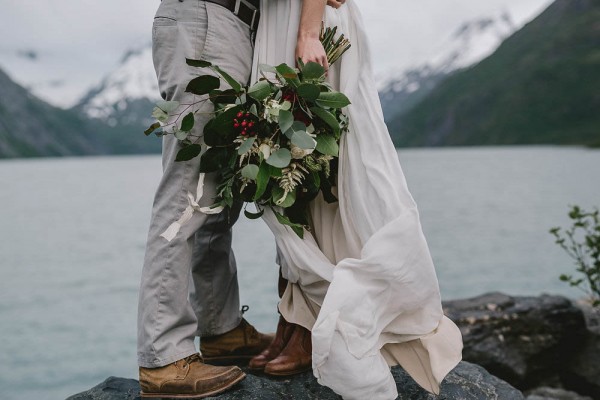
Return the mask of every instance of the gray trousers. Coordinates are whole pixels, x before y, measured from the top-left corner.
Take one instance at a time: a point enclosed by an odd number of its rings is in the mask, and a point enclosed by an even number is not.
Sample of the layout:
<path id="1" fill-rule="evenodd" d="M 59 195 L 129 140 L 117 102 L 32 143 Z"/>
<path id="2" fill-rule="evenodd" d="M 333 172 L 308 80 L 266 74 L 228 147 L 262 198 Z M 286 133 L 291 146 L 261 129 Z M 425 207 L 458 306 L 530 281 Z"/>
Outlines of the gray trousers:
<path id="1" fill-rule="evenodd" d="M 188 205 L 187 192 L 195 193 L 199 174 L 199 156 L 187 162 L 174 162 L 181 145 L 173 135 L 163 136 L 163 175 L 156 193 L 153 206 L 140 287 L 138 317 L 138 364 L 148 368 L 163 366 L 197 352 L 194 342 L 195 336 L 220 334 L 235 328 L 241 321 L 236 264 L 231 248 L 232 234 L 231 228 L 237 219 L 241 208 L 239 203 L 231 211 L 215 215 L 207 215 L 197 212 L 170 243 L 159 235 L 172 223 L 177 220 Z M 250 75 L 253 51 L 249 27 L 224 7 L 198 0 L 163 0 L 160 5 L 153 23 L 153 58 L 161 95 L 166 100 L 177 100 L 184 104 L 198 101 L 198 97 L 185 92 L 186 84 L 197 75 L 211 72 L 186 65 L 185 58 L 203 59 L 217 64 L 240 82 L 247 82 Z M 216 193 L 216 174 L 207 174 L 201 206 L 210 206 Z M 204 126 L 210 116 L 201 113 L 212 111 L 212 105 L 207 101 L 201 108 L 192 134 L 201 137 Z"/>

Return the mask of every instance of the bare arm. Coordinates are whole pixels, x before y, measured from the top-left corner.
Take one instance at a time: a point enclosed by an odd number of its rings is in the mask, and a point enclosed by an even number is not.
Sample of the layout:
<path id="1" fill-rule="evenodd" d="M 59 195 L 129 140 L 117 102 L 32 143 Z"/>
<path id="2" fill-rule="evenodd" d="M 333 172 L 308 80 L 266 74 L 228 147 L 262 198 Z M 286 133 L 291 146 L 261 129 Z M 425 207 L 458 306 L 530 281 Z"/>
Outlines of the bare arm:
<path id="1" fill-rule="evenodd" d="M 327 69 L 328 65 L 326 54 L 322 44 L 319 39 L 320 30 L 326 4 L 326 0 L 303 0 L 301 16 L 296 49 L 296 59 L 300 58 L 304 63 L 313 62 L 319 63 Z"/>

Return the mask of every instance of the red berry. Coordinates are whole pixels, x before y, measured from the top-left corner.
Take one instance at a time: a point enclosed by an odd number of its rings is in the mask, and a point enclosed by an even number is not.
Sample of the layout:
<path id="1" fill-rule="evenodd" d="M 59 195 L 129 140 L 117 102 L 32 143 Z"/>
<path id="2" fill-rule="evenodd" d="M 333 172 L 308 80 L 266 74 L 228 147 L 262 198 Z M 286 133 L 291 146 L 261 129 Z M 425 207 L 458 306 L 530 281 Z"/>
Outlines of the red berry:
<path id="1" fill-rule="evenodd" d="M 249 122 L 248 125 L 248 127 L 253 127 L 254 126 L 254 122 Z"/>
<path id="2" fill-rule="evenodd" d="M 240 118 L 244 115 L 243 114 L 242 112 L 238 112 L 236 116 L 239 118 Z"/>
<path id="3" fill-rule="evenodd" d="M 239 128 L 240 124 L 238 123 L 234 123 L 234 128 Z"/>
<path id="4" fill-rule="evenodd" d="M 246 120 L 243 120 L 241 124 L 241 126 L 246 127 L 248 123 L 247 122 Z"/>

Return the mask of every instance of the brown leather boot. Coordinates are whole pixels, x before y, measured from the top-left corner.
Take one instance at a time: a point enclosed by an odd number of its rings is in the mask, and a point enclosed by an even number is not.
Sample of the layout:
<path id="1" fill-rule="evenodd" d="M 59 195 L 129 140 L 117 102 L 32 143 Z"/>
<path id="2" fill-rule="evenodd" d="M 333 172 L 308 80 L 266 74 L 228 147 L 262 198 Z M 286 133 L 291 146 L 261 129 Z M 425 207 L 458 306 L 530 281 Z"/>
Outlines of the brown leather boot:
<path id="1" fill-rule="evenodd" d="M 175 398 L 196 399 L 211 396 L 225 391 L 242 380 L 246 375 L 237 367 L 217 367 L 203 364 L 198 353 L 190 356 L 163 367 L 155 368 L 139 368 L 139 380 L 141 388 L 141 398 Z"/>
<path id="2" fill-rule="evenodd" d="M 266 364 L 264 371 L 267 374 L 275 376 L 286 376 L 298 374 L 312 369 L 312 351 L 311 332 L 302 326 L 295 324 L 291 324 L 294 328 L 292 335 L 286 346 L 276 358 Z"/>
<path id="3" fill-rule="evenodd" d="M 279 354 L 285 347 L 293 332 L 293 325 L 290 324 L 280 315 L 275 337 L 268 347 L 261 353 L 257 356 L 251 359 L 249 363 L 249 368 L 257 371 L 261 371 L 265 368 L 266 364 L 278 356 Z M 282 275 L 281 266 L 279 270 L 278 287 L 278 292 L 279 298 L 282 298 L 288 283 L 288 280 L 284 279 Z"/>
<path id="4" fill-rule="evenodd" d="M 251 359 L 248 365 L 250 369 L 260 371 L 264 369 L 268 362 L 269 362 L 277 357 L 285 347 L 291 337 L 294 330 L 294 325 L 289 323 L 281 316 L 280 316 L 276 332 L 275 337 L 271 343 L 263 352 Z"/>
<path id="5" fill-rule="evenodd" d="M 260 333 L 250 324 L 243 318 L 241 322 L 235 329 L 220 335 L 208 337 L 202 337 L 200 341 L 200 350 L 204 360 L 207 364 L 218 365 L 232 365 L 236 364 L 243 365 L 247 364 L 250 359 L 263 351 L 272 341 L 275 335 Z"/>

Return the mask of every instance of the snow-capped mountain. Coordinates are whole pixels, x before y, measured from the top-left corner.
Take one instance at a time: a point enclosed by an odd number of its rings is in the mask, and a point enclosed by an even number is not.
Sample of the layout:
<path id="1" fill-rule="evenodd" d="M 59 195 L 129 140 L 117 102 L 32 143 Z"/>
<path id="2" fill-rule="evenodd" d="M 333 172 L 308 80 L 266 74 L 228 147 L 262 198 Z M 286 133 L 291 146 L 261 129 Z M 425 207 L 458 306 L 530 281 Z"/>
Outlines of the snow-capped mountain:
<path id="1" fill-rule="evenodd" d="M 511 35 L 517 29 L 507 12 L 494 17 L 477 19 L 464 23 L 439 45 L 432 58 L 426 63 L 390 73 L 378 78 L 379 88 L 385 114 L 390 117 L 406 110 L 425 96 L 442 80 L 451 72 L 474 64 L 491 54 L 505 38 Z M 127 52 L 123 57 L 118 67 L 104 78 L 101 83 L 87 93 L 75 107 L 91 118 L 98 118 L 112 125 L 144 125 L 150 122 L 150 111 L 152 106 L 159 98 L 155 72 L 153 67 L 151 46 L 147 45 L 141 48 Z"/>
<path id="2" fill-rule="evenodd" d="M 505 12 L 494 17 L 483 18 L 465 22 L 457 29 L 440 45 L 432 58 L 425 63 L 401 70 L 393 71 L 378 77 L 378 85 L 384 113 L 388 116 L 400 114 L 410 108 L 424 97 L 440 82 L 449 74 L 455 71 L 475 64 L 492 54 L 506 38 L 515 32 L 518 28 L 508 13 Z"/>
<path id="3" fill-rule="evenodd" d="M 128 51 L 123 57 L 117 68 L 110 73 L 95 87 L 90 90 L 78 103 L 75 107 L 90 117 L 100 119 L 112 125 L 134 125 L 145 124 L 151 120 L 150 113 L 153 103 L 160 99 L 155 72 L 153 67 L 151 46 L 147 45 L 139 49 Z"/>

